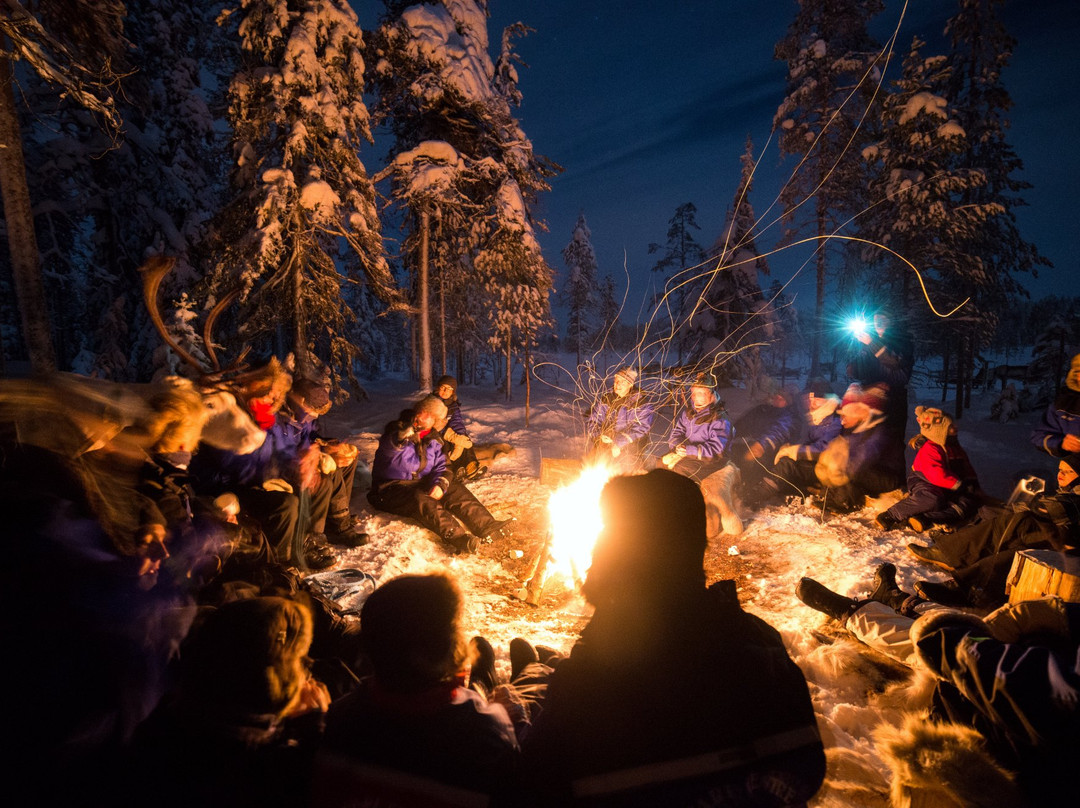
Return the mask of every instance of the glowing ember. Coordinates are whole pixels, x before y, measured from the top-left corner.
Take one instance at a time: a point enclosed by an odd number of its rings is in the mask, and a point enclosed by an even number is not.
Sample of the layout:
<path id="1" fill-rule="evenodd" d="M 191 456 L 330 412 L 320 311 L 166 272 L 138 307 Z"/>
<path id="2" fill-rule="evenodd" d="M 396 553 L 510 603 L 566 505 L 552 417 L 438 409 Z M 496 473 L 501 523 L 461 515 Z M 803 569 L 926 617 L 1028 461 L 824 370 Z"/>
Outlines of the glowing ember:
<path id="1" fill-rule="evenodd" d="M 579 579 L 590 564 L 592 550 L 602 526 L 599 502 L 601 492 L 605 484 L 614 474 L 613 470 L 601 465 L 586 468 L 575 482 L 552 493 L 548 504 L 551 529 L 550 557 L 555 570 Z"/>

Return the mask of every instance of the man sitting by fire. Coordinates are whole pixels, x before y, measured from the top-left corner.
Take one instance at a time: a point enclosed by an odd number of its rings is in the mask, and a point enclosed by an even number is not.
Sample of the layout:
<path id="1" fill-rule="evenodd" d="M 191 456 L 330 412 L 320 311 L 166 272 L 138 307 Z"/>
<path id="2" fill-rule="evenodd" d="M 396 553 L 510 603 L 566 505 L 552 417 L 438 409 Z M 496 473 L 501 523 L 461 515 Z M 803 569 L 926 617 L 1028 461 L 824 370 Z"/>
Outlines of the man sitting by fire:
<path id="1" fill-rule="evenodd" d="M 632 368 L 624 367 L 615 373 L 611 391 L 601 395 L 592 408 L 586 424 L 586 440 L 585 464 L 605 463 L 615 466 L 625 472 L 640 471 L 644 465 L 646 445 L 655 414 L 653 406 L 647 401 L 637 385 L 638 372 Z"/>
<path id="2" fill-rule="evenodd" d="M 739 481 L 739 470 L 729 459 L 727 451 L 734 434 L 722 400 L 716 396 L 716 379 L 710 373 L 698 373 L 689 387 L 689 401 L 676 417 L 669 439 L 670 451 L 661 458 L 661 463 L 670 470 L 691 478 L 700 484 L 706 501 L 708 516 L 708 536 L 713 539 L 722 532 L 731 535 L 741 535 L 744 526 L 734 504 L 734 490 Z"/>
<path id="3" fill-rule="evenodd" d="M 438 396 L 428 395 L 387 425 L 376 450 L 372 468 L 372 485 L 367 498 L 375 508 L 416 520 L 437 535 L 458 553 L 472 553 L 478 549 L 481 539 L 491 539 L 502 532 L 514 519 L 496 520 L 483 504 L 448 470 L 444 444 L 435 427 L 447 418 L 447 407 Z"/>

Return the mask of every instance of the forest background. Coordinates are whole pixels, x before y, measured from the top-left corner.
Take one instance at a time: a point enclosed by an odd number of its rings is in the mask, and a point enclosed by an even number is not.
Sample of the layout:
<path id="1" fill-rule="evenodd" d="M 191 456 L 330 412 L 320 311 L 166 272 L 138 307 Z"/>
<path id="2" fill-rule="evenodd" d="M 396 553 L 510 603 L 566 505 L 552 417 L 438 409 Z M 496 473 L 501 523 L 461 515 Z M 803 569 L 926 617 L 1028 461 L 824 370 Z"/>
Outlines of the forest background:
<path id="1" fill-rule="evenodd" d="M 884 306 L 905 317 L 920 353 L 962 410 L 974 384 L 990 379 L 996 365 L 1019 361 L 1033 378 L 1060 380 L 1063 359 L 1080 344 L 1078 299 L 1065 293 L 1031 300 L 1025 288 L 1054 269 L 1017 223 L 1029 187 L 1007 131 L 1012 103 L 1004 76 L 1016 43 L 1003 24 L 1003 0 L 957 0 L 942 30 L 909 31 L 906 2 L 804 0 L 786 7 L 789 19 L 772 52 L 786 74 L 776 88 L 767 164 L 749 134 L 740 154 L 710 156 L 738 180 L 723 223 L 701 226 L 691 200 L 659 218 L 649 245 L 648 290 L 641 295 L 626 266 L 600 265 L 584 210 L 568 234 L 546 234 L 538 210 L 560 170 L 560 155 L 539 156 L 516 113 L 523 101 L 519 75 L 530 19 L 489 30 L 498 0 L 360 3 L 366 27 L 345 0 L 252 0 L 199 4 L 167 0 L 5 0 L 0 6 L 4 58 L 0 59 L 0 169 L 7 248 L 0 256 L 0 351 L 5 373 L 61 368 L 123 381 L 180 370 L 179 357 L 159 344 L 140 294 L 139 267 L 154 253 L 178 259 L 164 289 L 166 327 L 189 354 L 207 363 L 250 346 L 253 358 L 292 353 L 304 372 L 327 368 L 337 392 L 360 391 L 362 378 L 407 371 L 425 388 L 435 373 L 450 372 L 473 384 L 488 380 L 513 396 L 513 373 L 560 349 L 575 354 L 575 383 L 627 361 L 667 372 L 706 368 L 752 387 L 763 374 L 839 376 L 847 315 Z M 212 336 L 199 330 L 216 303 L 233 295 Z M 757 215 L 755 182 L 771 188 Z M 557 256 L 540 245 L 564 243 Z"/>

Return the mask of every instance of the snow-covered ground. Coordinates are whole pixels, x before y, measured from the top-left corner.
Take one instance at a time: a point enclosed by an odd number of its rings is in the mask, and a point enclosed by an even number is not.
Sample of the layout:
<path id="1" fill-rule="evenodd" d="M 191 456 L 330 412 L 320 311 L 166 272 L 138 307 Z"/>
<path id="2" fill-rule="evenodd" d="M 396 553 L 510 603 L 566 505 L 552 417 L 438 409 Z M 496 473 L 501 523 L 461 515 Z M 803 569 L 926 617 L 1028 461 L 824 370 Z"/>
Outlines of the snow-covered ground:
<path id="1" fill-rule="evenodd" d="M 882 532 L 870 526 L 873 516 L 896 500 L 889 494 L 854 515 L 825 518 L 807 505 L 788 505 L 745 514 L 747 525 L 744 535 L 709 548 L 705 564 L 711 580 L 734 577 L 744 606 L 780 630 L 789 651 L 808 678 L 829 756 L 828 782 L 811 804 L 817 806 L 888 805 L 887 770 L 875 753 L 871 730 L 882 722 L 895 723 L 903 712 L 927 706 L 931 683 L 864 647 L 797 600 L 794 591 L 799 578 L 809 574 L 835 590 L 856 596 L 870 592 L 874 567 L 887 560 L 898 564 L 900 586 L 908 592 L 916 579 L 942 580 L 943 574 L 915 564 L 904 545 L 919 538 L 909 531 Z M 345 551 L 337 567 L 365 569 L 381 582 L 399 574 L 449 568 L 458 579 L 467 599 L 466 631 L 486 636 L 496 648 L 498 672 L 509 675 L 508 642 L 515 636 L 567 651 L 588 618 L 589 608 L 559 576 L 546 585 L 538 608 L 515 598 L 547 528 L 546 508 L 551 489 L 539 483 L 541 458 L 580 457 L 582 424 L 573 407 L 574 394 L 535 383 L 528 428 L 525 424 L 524 387 L 515 387 L 510 405 L 490 387 L 462 387 L 458 392 L 475 443 L 504 442 L 514 446 L 514 454 L 497 458 L 487 476 L 469 486 L 497 517 L 516 516 L 519 526 L 513 538 L 486 545 L 473 557 L 450 556 L 426 529 L 371 508 L 366 501 L 366 481 L 358 483 L 353 502 L 373 539 L 366 547 Z M 1038 412 L 1026 413 L 1010 424 L 991 422 L 988 415 L 994 392 L 977 396 L 959 426 L 961 438 L 988 492 L 1005 499 L 1022 471 L 1052 479 L 1053 461 L 1030 446 L 1027 439 Z M 367 401 L 346 403 L 324 418 L 324 433 L 355 441 L 369 463 L 383 427 L 422 393 L 413 382 L 398 378 L 369 382 Z M 733 419 L 748 406 L 745 392 L 738 388 L 721 391 Z M 939 402 L 939 391 L 911 396 L 911 404 Z"/>

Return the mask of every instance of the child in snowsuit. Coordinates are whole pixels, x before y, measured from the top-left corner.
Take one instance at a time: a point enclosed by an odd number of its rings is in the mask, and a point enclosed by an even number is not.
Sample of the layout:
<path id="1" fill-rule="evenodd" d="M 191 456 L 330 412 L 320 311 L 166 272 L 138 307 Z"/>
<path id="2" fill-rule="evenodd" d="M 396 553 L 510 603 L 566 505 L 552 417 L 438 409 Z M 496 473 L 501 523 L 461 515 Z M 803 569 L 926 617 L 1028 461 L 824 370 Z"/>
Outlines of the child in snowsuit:
<path id="1" fill-rule="evenodd" d="M 437 425 L 443 441 L 449 468 L 458 479 L 479 479 L 489 470 L 478 461 L 472 440 L 467 433 L 460 402 L 456 395 L 457 381 L 453 376 L 444 375 L 436 382 L 434 393 L 447 407 L 447 417 L 445 423 Z"/>
<path id="2" fill-rule="evenodd" d="M 909 494 L 887 510 L 877 515 L 874 522 L 883 529 L 889 530 L 906 522 L 913 529 L 921 533 L 934 523 L 954 525 L 967 520 L 977 511 L 980 501 L 977 476 L 964 449 L 960 446 L 952 419 L 938 408 L 918 406 L 914 409 L 921 432 L 909 444 L 917 450 L 907 481 Z"/>

